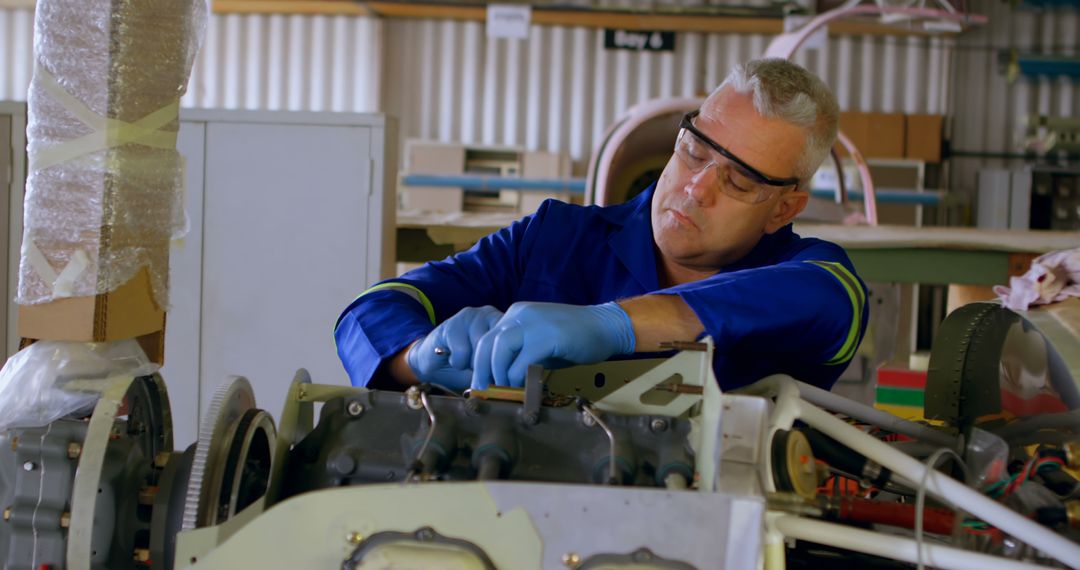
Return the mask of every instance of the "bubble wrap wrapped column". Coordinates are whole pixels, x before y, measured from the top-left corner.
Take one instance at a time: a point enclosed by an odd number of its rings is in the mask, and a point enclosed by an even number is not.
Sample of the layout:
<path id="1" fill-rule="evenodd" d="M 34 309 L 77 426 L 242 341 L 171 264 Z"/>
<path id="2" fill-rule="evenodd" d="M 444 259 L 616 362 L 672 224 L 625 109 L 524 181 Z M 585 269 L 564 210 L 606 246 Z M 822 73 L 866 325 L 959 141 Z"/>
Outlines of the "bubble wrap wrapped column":
<path id="1" fill-rule="evenodd" d="M 36 304 L 59 298 L 107 293 L 128 281 L 144 266 L 149 267 L 154 297 L 160 306 L 167 307 L 168 248 L 171 238 L 185 225 L 182 205 L 183 159 L 176 149 L 179 100 L 186 90 L 190 71 L 205 28 L 207 8 L 204 0 L 37 0 L 34 36 L 35 67 L 28 96 L 28 155 L 30 166 L 26 189 L 23 243 L 17 303 Z"/>

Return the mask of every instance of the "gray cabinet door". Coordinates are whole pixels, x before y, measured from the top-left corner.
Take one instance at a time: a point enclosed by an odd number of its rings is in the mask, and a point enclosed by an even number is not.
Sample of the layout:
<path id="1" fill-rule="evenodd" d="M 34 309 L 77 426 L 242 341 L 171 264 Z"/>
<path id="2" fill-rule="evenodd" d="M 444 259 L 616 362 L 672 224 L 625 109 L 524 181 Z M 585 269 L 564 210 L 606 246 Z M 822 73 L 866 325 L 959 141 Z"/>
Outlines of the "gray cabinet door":
<path id="1" fill-rule="evenodd" d="M 237 114 L 207 111 L 208 119 L 192 112 L 183 117 L 179 146 L 188 159 L 187 198 L 191 231 L 182 244 L 172 250 L 171 307 L 168 316 L 165 376 L 173 401 L 178 446 L 194 441 L 199 413 L 205 413 L 216 388 L 234 374 L 246 377 L 253 383 L 259 406 L 279 418 L 288 386 L 299 367 L 307 368 L 317 383 L 348 384 L 348 379 L 338 359 L 332 333 L 338 315 L 368 284 L 380 278 L 393 259 L 383 259 L 393 241 L 393 221 L 385 215 L 393 186 L 384 184 L 384 170 L 394 173 L 394 166 L 383 161 L 386 138 L 382 125 L 349 124 L 348 115 L 309 114 L 312 121 L 304 122 L 303 115 L 279 113 Z"/>

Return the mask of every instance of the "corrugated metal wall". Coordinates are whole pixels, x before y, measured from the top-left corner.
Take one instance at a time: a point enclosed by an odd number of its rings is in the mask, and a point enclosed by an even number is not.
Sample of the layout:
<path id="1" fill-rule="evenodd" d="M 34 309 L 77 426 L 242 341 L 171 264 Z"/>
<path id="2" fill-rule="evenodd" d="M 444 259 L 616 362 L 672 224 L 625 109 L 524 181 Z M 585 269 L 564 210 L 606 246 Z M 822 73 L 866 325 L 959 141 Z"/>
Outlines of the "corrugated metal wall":
<path id="1" fill-rule="evenodd" d="M 184 107 L 240 109 L 339 111 L 376 111 L 379 105 L 383 22 L 376 19 L 345 16 L 229 15 L 212 15 L 209 20 L 204 45 L 193 70 L 188 92 L 182 100 Z M 0 9 L 0 78 L 0 100 L 25 100 L 32 71 L 33 11 L 25 9 Z"/>
<path id="2" fill-rule="evenodd" d="M 33 11 L 25 9 L 0 9 L 0 61 L 0 100 L 13 101 L 25 101 L 32 71 L 33 61 Z"/>
<path id="3" fill-rule="evenodd" d="M 230 14 L 211 16 L 204 45 L 194 68 L 188 92 L 182 101 L 183 106 L 205 108 L 365 112 L 378 110 L 382 22 L 376 19 L 345 16 L 253 15 Z"/>
<path id="4" fill-rule="evenodd" d="M 998 51 L 1015 48 L 1020 51 L 1080 56 L 1080 10 L 1062 8 L 1047 11 L 1013 10 L 1005 2 L 986 2 L 980 4 L 991 20 L 988 26 L 964 35 L 958 41 L 952 141 L 954 150 L 962 152 L 1004 154 L 1020 153 L 1024 117 L 1033 114 L 1074 117 L 1080 114 L 1080 82 L 1066 78 L 1020 78 L 1013 83 L 1007 81 L 1004 68 L 998 64 Z M 974 157 L 956 157 L 953 161 L 953 190 L 970 194 L 975 189 L 977 170 L 988 166 L 1019 166 L 1024 160 L 989 159 Z"/>
<path id="5" fill-rule="evenodd" d="M 528 40 L 487 39 L 482 23 L 424 20 L 386 21 L 383 90 L 384 109 L 402 118 L 403 134 L 408 137 L 520 146 L 530 149 L 565 150 L 580 164 L 598 142 L 608 124 L 634 104 L 657 97 L 702 95 L 716 86 L 736 63 L 763 54 L 770 38 L 764 35 L 678 33 L 674 53 L 640 53 L 604 50 L 602 30 L 533 25 Z M 944 113 L 949 99 L 952 39 L 839 37 L 822 50 L 802 50 L 796 60 L 822 76 L 836 91 L 843 110 L 925 113 Z"/>
<path id="6" fill-rule="evenodd" d="M 381 109 L 401 117 L 404 137 L 418 137 L 566 150 L 580 166 L 609 123 L 634 103 L 658 96 L 703 94 L 718 83 L 734 63 L 763 53 L 769 38 L 761 35 L 678 33 L 675 53 L 647 54 L 602 50 L 602 32 L 593 29 L 533 26 L 529 40 L 487 40 L 482 23 L 418 20 L 377 20 L 344 16 L 214 15 L 183 105 L 191 107 L 365 111 Z M 1076 54 L 1080 17 L 1075 10 L 1044 13 L 1013 11 L 1003 2 L 985 2 L 992 24 L 954 39 L 859 37 L 833 38 L 824 51 L 803 50 L 797 60 L 823 76 L 836 91 L 843 109 L 941 113 L 954 112 L 954 147 L 961 150 L 999 152 L 1014 150 L 1019 117 L 1034 112 L 1071 116 L 1080 110 L 1080 90 L 1071 82 L 1055 79 L 1023 80 L 1008 86 L 996 63 L 997 48 L 1014 47 Z M 0 100 L 24 100 L 32 66 L 32 11 L 9 8 L 0 14 Z M 969 164 L 981 161 L 966 160 L 955 169 L 957 184 L 967 184 Z"/>

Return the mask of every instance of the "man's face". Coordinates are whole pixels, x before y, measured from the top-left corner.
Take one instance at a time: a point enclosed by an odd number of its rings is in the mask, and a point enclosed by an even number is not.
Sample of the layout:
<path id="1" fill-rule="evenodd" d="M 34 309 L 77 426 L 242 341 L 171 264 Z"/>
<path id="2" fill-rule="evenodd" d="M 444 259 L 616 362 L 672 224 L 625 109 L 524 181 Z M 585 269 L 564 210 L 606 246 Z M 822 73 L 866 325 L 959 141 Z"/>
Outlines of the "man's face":
<path id="1" fill-rule="evenodd" d="M 745 256 L 764 234 L 773 232 L 787 224 L 805 205 L 808 194 L 800 189 L 783 188 L 767 194 L 768 198 L 758 203 L 737 199 L 722 190 L 722 184 L 733 184 L 723 168 L 711 166 L 695 172 L 677 152 L 668 162 L 657 184 L 651 210 L 654 240 L 665 265 L 672 264 L 695 271 L 710 273 Z M 794 178 L 806 135 L 802 128 L 780 120 L 763 118 L 754 109 L 751 95 L 738 93 L 729 88 L 706 100 L 692 124 L 703 134 L 753 169 L 770 178 Z M 688 151 L 698 154 L 702 149 L 694 147 Z M 735 185 L 742 185 L 736 174 Z"/>

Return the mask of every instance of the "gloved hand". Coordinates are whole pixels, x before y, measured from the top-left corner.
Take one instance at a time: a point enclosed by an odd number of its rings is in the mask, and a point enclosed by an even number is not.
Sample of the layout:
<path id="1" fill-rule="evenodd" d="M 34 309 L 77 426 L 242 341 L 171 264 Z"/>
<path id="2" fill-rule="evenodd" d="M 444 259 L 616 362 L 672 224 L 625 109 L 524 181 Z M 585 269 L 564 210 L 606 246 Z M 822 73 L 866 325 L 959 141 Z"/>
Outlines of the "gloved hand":
<path id="1" fill-rule="evenodd" d="M 616 302 L 587 306 L 533 302 L 520 302 L 514 304 L 490 331 L 477 343 L 473 364 L 473 389 L 486 389 L 492 382 L 501 386 L 523 387 L 528 365 L 561 360 L 573 364 L 585 364 L 603 361 L 615 355 L 633 353 L 636 341 L 631 319 Z"/>
<path id="2" fill-rule="evenodd" d="M 421 382 L 433 383 L 455 390 L 464 390 L 469 387 L 474 372 L 470 367 L 477 342 L 499 321 L 504 314 L 490 305 L 477 308 L 471 307 L 465 308 L 439 325 L 419 342 L 413 344 L 406 354 L 406 362 Z"/>

